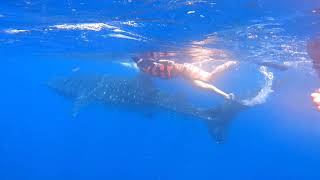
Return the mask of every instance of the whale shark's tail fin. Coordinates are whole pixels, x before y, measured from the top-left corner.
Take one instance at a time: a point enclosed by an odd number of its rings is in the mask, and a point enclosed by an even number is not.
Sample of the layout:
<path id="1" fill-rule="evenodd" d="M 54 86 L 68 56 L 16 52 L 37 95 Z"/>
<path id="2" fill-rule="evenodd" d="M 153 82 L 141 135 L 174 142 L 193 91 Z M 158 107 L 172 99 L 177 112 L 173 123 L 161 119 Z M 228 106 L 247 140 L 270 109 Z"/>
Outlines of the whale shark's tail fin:
<path id="1" fill-rule="evenodd" d="M 251 107 L 261 104 L 265 103 L 267 99 L 273 91 L 272 89 L 273 81 L 274 77 L 272 72 L 268 70 L 268 68 L 262 65 L 259 69 L 260 73 L 264 76 L 265 82 L 261 89 L 257 93 L 251 97 L 247 99 L 238 100 L 234 101 L 230 101 L 216 108 L 206 110 L 202 111 L 201 115 L 208 127 L 209 132 L 218 143 L 222 143 L 224 140 L 227 133 L 228 126 L 231 122 L 231 120 L 237 116 L 240 112 Z"/>
<path id="2" fill-rule="evenodd" d="M 235 101 L 231 101 L 224 104 L 215 108 L 208 109 L 202 112 L 207 118 L 204 118 L 204 122 L 207 126 L 209 134 L 210 134 L 217 143 L 222 143 L 225 141 L 228 129 L 228 127 L 232 120 L 241 112 L 247 108 L 247 106 Z"/>

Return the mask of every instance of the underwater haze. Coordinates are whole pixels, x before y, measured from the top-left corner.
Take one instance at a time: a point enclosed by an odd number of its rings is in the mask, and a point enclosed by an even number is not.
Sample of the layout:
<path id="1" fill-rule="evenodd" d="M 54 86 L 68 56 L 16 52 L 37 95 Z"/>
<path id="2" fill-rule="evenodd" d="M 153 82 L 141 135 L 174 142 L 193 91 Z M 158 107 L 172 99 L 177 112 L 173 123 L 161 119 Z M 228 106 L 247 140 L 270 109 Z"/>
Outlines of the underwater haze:
<path id="1" fill-rule="evenodd" d="M 104 179 L 117 180 L 137 179 L 144 180 L 199 180 L 257 179 L 262 180 L 299 179 L 320 180 L 320 113 L 313 104 L 310 94 L 320 87 L 320 69 L 315 66 L 307 51 L 307 43 L 320 34 L 320 0 L 123 0 L 3 0 L 0 5 L 0 81 L 0 180 L 82 180 L 87 179 L 100 180 Z M 192 63 L 208 71 L 225 61 L 231 60 L 238 61 L 238 65 L 215 79 L 212 83 L 225 91 L 234 93 L 241 105 L 231 103 L 216 95 L 196 88 L 183 79 L 166 80 L 142 76 L 131 57 L 146 54 L 185 63 Z"/>

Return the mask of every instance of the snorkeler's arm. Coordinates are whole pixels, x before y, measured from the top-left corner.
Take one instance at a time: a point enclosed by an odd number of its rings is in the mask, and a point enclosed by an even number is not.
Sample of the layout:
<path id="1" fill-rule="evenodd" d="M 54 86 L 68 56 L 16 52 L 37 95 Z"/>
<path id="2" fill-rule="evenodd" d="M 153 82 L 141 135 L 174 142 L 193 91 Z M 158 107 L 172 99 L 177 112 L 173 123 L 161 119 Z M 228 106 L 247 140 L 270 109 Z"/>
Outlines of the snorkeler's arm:
<path id="1" fill-rule="evenodd" d="M 196 86 L 201 88 L 204 89 L 211 91 L 212 91 L 217 94 L 223 96 L 224 98 L 229 100 L 233 98 L 232 95 L 233 94 L 228 94 L 223 91 L 212 85 L 199 80 L 193 80 L 193 81 Z"/>

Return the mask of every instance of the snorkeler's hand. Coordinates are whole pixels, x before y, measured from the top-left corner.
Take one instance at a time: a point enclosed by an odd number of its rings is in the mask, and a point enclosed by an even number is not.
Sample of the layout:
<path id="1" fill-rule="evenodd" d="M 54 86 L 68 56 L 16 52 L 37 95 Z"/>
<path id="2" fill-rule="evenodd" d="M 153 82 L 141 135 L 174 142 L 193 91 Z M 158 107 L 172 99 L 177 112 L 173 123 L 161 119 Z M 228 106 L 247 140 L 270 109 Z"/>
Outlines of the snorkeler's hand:
<path id="1" fill-rule="evenodd" d="M 235 99 L 235 95 L 233 93 L 229 93 L 226 97 L 227 100 L 231 100 L 231 101 Z"/>
<path id="2" fill-rule="evenodd" d="M 318 110 L 320 111 L 320 89 L 317 90 L 317 91 L 311 94 L 311 96 L 313 99 L 313 101 L 316 105 Z"/>

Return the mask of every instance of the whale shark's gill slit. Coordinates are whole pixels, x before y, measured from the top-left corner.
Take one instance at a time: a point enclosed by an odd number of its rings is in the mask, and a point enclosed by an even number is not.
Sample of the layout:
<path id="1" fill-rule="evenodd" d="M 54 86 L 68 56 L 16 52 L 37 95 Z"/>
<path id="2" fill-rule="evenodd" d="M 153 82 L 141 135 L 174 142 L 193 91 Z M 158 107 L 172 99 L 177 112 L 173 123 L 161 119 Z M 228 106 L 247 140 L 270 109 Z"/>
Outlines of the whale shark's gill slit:
<path id="1" fill-rule="evenodd" d="M 104 92 L 99 92 L 99 88 L 101 90 L 103 90 L 105 84 L 104 83 L 106 77 L 104 75 L 101 79 L 96 82 L 93 78 L 92 81 L 90 77 L 86 78 L 85 78 L 82 80 L 87 82 L 85 83 L 81 82 L 81 79 L 76 79 L 72 81 L 71 80 L 72 84 L 73 94 L 78 94 L 78 95 L 75 99 L 74 104 L 72 110 L 72 116 L 75 117 L 77 116 L 81 109 L 82 108 L 87 105 L 92 101 L 99 98 L 99 93 L 103 93 Z M 86 86 L 84 85 L 88 83 L 92 83 L 92 85 L 88 87 L 94 87 L 92 88 L 84 87 Z M 82 93 L 77 93 L 77 92 L 81 92 Z"/>

